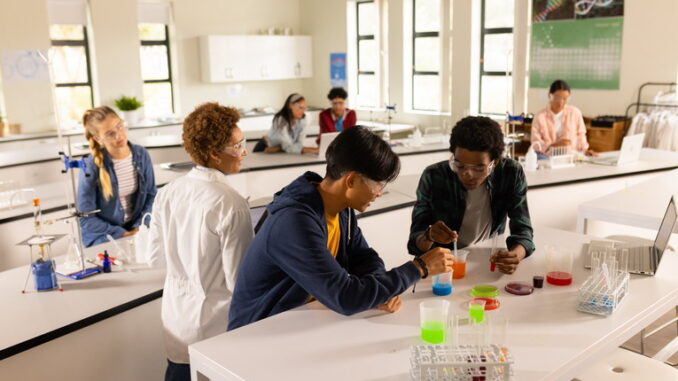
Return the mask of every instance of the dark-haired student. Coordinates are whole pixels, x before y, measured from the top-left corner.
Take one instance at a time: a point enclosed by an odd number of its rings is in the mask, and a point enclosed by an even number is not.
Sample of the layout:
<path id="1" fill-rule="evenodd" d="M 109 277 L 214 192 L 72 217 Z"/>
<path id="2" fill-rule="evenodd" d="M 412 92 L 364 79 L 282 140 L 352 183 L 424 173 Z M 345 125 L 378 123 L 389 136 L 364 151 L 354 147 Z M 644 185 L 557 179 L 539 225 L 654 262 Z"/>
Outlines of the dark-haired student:
<path id="1" fill-rule="evenodd" d="M 597 156 L 597 153 L 589 148 L 586 135 L 587 131 L 581 111 L 577 107 L 568 104 L 571 93 L 570 85 L 562 80 L 555 80 L 549 88 L 549 105 L 540 111 L 534 118 L 531 128 L 531 141 L 538 153 L 543 154 L 547 153 L 550 147 L 569 147 L 573 150 L 581 152 L 589 156 Z"/>
<path id="2" fill-rule="evenodd" d="M 327 152 L 327 170 L 324 178 L 313 172 L 307 172 L 277 193 L 267 208 L 269 215 L 256 235 L 240 266 L 229 314 L 229 331 L 305 304 L 314 298 L 331 310 L 346 315 L 377 308 L 390 312 L 398 311 L 401 303 L 399 295 L 422 278 L 450 271 L 453 261 L 449 249 L 435 248 L 400 266 L 387 271 L 381 258 L 367 243 L 358 226 L 354 210 L 365 211 L 375 199 L 381 196 L 385 185 L 396 178 L 400 168 L 399 158 L 385 142 L 364 127 L 357 126 L 341 132 L 329 146 Z"/>
<path id="3" fill-rule="evenodd" d="M 340 132 L 347 128 L 354 127 L 357 121 L 356 111 L 346 108 L 346 99 L 348 98 L 348 94 L 344 88 L 340 87 L 336 87 L 331 89 L 327 96 L 328 99 L 331 103 L 331 107 L 320 112 L 319 117 L 319 135 L 316 141 L 318 144 L 323 133 Z"/>
<path id="4" fill-rule="evenodd" d="M 283 152 L 296 154 L 305 153 L 318 153 L 318 147 L 305 147 L 303 144 L 306 137 L 306 128 L 307 122 L 305 113 L 306 109 L 306 100 L 301 94 L 293 93 L 287 97 L 283 106 L 275 115 L 270 129 L 267 135 L 267 146 L 263 151 L 267 153 Z"/>
<path id="5" fill-rule="evenodd" d="M 408 251 L 417 256 L 435 247 L 451 248 L 455 239 L 461 248 L 504 232 L 508 216 L 510 233 L 506 241 L 508 250 L 500 250 L 492 254 L 491 259 L 503 273 L 512 274 L 520 262 L 534 251 L 533 234 L 526 197 L 527 187 L 526 179 L 521 166 L 515 161 L 501 156 L 504 150 L 503 133 L 496 122 L 486 117 L 467 117 L 460 120 L 453 128 L 450 139 L 451 159 L 428 166 L 421 176 L 417 191 L 417 200 L 413 209 Z"/>

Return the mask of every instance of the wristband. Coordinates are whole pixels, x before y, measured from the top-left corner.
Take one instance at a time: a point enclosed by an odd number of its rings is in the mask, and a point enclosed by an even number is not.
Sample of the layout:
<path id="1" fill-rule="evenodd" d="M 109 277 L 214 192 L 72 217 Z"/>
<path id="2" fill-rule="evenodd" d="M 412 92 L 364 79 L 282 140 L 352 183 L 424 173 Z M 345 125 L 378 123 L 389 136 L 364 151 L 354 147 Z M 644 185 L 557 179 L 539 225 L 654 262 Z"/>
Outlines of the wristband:
<path id="1" fill-rule="evenodd" d="M 419 264 L 423 271 L 423 274 L 422 279 L 426 279 L 428 275 L 428 267 L 425 261 L 419 257 L 415 257 L 414 260 L 415 262 Z"/>

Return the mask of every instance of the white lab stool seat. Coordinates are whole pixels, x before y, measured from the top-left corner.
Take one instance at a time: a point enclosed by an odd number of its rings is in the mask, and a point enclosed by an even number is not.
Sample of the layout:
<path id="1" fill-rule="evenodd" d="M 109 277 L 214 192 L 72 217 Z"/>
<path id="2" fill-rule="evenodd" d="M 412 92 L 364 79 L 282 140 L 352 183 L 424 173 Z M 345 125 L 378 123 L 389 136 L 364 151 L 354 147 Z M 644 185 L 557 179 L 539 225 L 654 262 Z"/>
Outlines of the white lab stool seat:
<path id="1" fill-rule="evenodd" d="M 582 374 L 573 380 L 582 381 L 634 381 L 641 380 L 664 381 L 678 381 L 678 370 L 662 362 L 628 350 L 617 348 L 612 354 L 594 364 Z"/>

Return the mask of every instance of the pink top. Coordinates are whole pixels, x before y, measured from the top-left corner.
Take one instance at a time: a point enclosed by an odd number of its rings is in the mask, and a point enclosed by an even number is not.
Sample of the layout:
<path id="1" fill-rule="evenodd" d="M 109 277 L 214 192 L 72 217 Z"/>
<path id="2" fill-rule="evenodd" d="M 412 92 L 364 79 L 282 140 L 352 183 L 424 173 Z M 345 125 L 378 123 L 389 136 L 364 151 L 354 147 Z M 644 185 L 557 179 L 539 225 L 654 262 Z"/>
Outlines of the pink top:
<path id="1" fill-rule="evenodd" d="M 531 140 L 532 144 L 539 143 L 534 147 L 537 152 L 546 152 L 551 145 L 562 139 L 570 139 L 572 149 L 583 152 L 587 150 L 589 146 L 586 136 L 586 129 L 582 115 L 580 110 L 574 106 L 566 105 L 562 112 L 562 126 L 559 134 L 556 137 L 556 128 L 554 118 L 554 114 L 549 107 L 543 109 L 534 117 L 531 128 Z"/>

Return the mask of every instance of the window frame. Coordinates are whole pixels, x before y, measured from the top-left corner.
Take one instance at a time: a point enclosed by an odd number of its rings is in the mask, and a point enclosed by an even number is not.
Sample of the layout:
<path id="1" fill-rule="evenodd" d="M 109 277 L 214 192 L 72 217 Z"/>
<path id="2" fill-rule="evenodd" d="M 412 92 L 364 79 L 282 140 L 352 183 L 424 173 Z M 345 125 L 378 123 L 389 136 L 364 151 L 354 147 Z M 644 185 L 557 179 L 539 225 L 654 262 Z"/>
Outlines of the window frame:
<path id="1" fill-rule="evenodd" d="M 56 87 L 82 87 L 87 86 L 90 90 L 90 97 L 92 108 L 94 105 L 94 94 L 92 77 L 91 60 L 88 33 L 86 25 L 80 25 L 83 29 L 83 40 L 65 39 L 50 39 L 51 43 L 51 46 L 61 46 L 84 47 L 86 62 L 87 82 L 57 83 L 55 80 L 54 85 Z M 67 24 L 52 24 L 55 25 L 69 25 Z"/>
<path id="2" fill-rule="evenodd" d="M 362 0 L 356 2 L 356 55 L 356 95 L 360 95 L 360 79 L 361 75 L 366 76 L 371 76 L 375 79 L 377 79 L 377 70 L 360 70 L 360 41 L 372 40 L 376 42 L 376 34 L 366 35 L 360 35 L 360 5 L 363 4 L 372 3 L 378 9 L 378 4 L 376 0 Z M 360 108 L 378 109 L 380 100 L 379 91 L 379 85 L 377 85 L 377 105 L 362 105 L 359 103 L 356 105 Z"/>
<path id="3" fill-rule="evenodd" d="M 440 47 L 440 40 L 441 42 L 440 30 L 435 32 L 416 32 L 416 0 L 412 0 L 412 32 L 411 45 L 412 57 L 410 82 L 411 80 L 410 99 L 411 102 L 410 109 L 415 112 L 439 112 L 442 105 L 439 105 L 438 109 L 419 109 L 415 108 L 415 101 L 414 97 L 415 87 L 414 81 L 416 76 L 441 76 L 440 63 L 439 61 L 439 71 L 416 71 L 416 42 L 417 38 L 427 38 L 434 37 L 438 38 L 438 43 Z M 443 54 L 442 49 L 440 49 L 440 54 Z M 438 101 L 442 102 L 442 98 Z"/>
<path id="4" fill-rule="evenodd" d="M 175 98 L 173 82 L 171 59 L 170 41 L 169 32 L 169 27 L 167 24 L 163 24 L 165 32 L 165 36 L 164 40 L 146 40 L 140 39 L 140 47 L 149 46 L 165 46 L 167 54 L 168 75 L 166 79 L 155 79 L 147 80 L 142 78 L 143 84 L 152 84 L 165 83 L 169 84 L 170 88 L 170 97 L 172 112 L 176 112 L 175 107 Z"/>
<path id="5" fill-rule="evenodd" d="M 504 34 L 510 34 L 513 38 L 515 25 L 512 27 L 503 27 L 485 28 L 485 14 L 486 0 L 480 0 L 480 40 L 479 44 L 480 48 L 479 55 L 478 95 L 478 112 L 482 115 L 505 115 L 505 113 L 487 112 L 482 109 L 482 101 L 483 97 L 482 90 L 482 81 L 484 76 L 506 77 L 510 77 L 511 82 L 513 82 L 513 70 L 509 71 L 485 71 L 484 66 L 485 35 Z"/>

